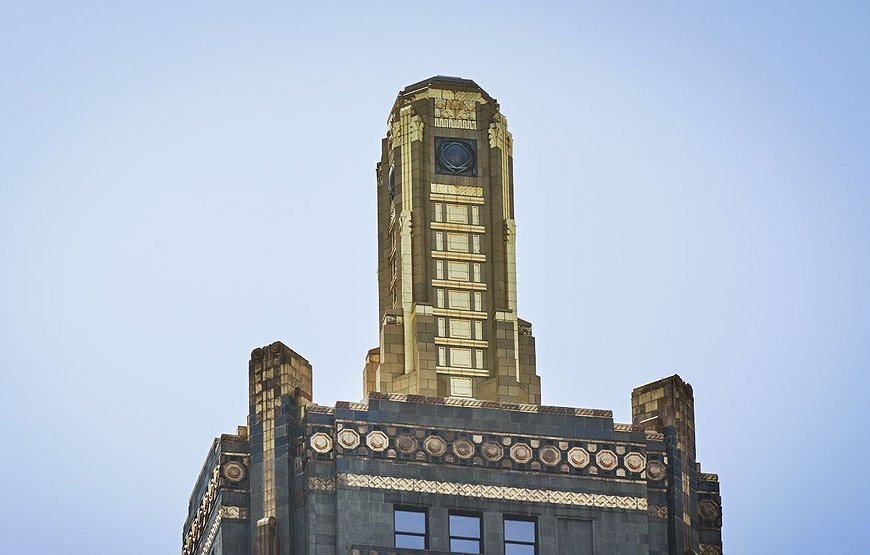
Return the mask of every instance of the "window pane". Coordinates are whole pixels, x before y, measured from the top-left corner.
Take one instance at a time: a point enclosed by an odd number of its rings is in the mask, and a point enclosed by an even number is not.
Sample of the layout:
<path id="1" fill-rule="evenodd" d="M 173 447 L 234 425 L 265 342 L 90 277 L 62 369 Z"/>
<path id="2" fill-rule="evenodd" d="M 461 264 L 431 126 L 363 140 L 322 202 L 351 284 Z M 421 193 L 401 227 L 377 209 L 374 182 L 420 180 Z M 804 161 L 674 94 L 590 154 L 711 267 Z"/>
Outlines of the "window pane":
<path id="1" fill-rule="evenodd" d="M 471 339 L 471 321 L 467 320 L 450 319 L 450 337 L 465 339 Z"/>
<path id="2" fill-rule="evenodd" d="M 477 540 L 472 540 L 450 539 L 450 551 L 457 553 L 467 553 L 480 554 L 480 542 Z"/>
<path id="3" fill-rule="evenodd" d="M 505 555 L 535 555 L 535 548 L 533 545 L 511 544 L 505 543 Z"/>
<path id="4" fill-rule="evenodd" d="M 448 261 L 448 279 L 456 281 L 468 281 L 469 277 L 469 264 L 466 262 L 462 262 Z"/>
<path id="5" fill-rule="evenodd" d="M 395 547 L 399 547 L 419 549 L 425 549 L 425 536 L 413 536 L 398 534 L 396 534 L 395 541 Z"/>
<path id="6" fill-rule="evenodd" d="M 480 517 L 476 516 L 454 515 L 449 515 L 449 528 L 451 537 L 461 536 L 467 538 L 480 538 Z"/>
<path id="7" fill-rule="evenodd" d="M 505 541 L 518 541 L 532 543 L 536 542 L 535 531 L 535 523 L 532 521 L 518 520 L 512 520 L 504 519 L 505 535 Z"/>
<path id="8" fill-rule="evenodd" d="M 470 309 L 470 295 L 468 291 L 460 291 L 452 290 L 448 292 L 449 308 L 456 309 Z"/>
<path id="9" fill-rule="evenodd" d="M 447 204 L 447 222 L 466 224 L 468 219 L 468 207 L 465 205 L 451 205 Z"/>
<path id="10" fill-rule="evenodd" d="M 451 348 L 450 352 L 451 354 L 451 365 L 454 366 L 466 368 L 471 368 L 471 349 L 465 349 Z"/>
<path id="11" fill-rule="evenodd" d="M 452 233 L 448 233 L 447 238 L 447 250 L 454 252 L 469 252 L 468 234 Z"/>
<path id="12" fill-rule="evenodd" d="M 417 511 L 411 511 L 395 510 L 395 530 L 397 533 L 402 532 L 409 532 L 425 534 L 426 530 L 425 513 Z"/>
<path id="13" fill-rule="evenodd" d="M 473 390 L 472 387 L 472 380 L 469 378 L 450 377 L 450 384 L 451 389 L 450 393 L 452 396 L 472 397 Z"/>

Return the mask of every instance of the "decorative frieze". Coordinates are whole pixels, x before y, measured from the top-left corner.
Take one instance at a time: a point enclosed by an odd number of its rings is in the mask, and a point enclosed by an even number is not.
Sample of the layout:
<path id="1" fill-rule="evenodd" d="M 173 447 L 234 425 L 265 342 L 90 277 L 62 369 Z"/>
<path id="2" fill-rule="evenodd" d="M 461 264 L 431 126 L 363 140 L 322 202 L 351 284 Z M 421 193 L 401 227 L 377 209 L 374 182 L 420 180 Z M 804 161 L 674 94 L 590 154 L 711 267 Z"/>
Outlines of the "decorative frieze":
<path id="1" fill-rule="evenodd" d="M 538 472 L 558 472 L 566 474 L 580 474 L 605 480 L 620 479 L 635 481 L 663 479 L 666 473 L 664 463 L 658 460 L 648 461 L 641 445 L 608 442 L 604 444 L 588 442 L 578 438 L 562 438 L 507 435 L 490 435 L 486 437 L 472 431 L 443 429 L 409 428 L 350 421 L 336 423 L 339 429 L 334 432 L 321 426 L 311 430 L 308 445 L 316 455 L 330 455 L 336 446 L 340 446 L 339 455 L 406 460 L 426 461 L 441 464 L 482 466 Z"/>
<path id="2" fill-rule="evenodd" d="M 308 490 L 323 492 L 334 492 L 336 487 L 336 483 L 334 479 L 309 476 L 307 482 Z"/>
<path id="3" fill-rule="evenodd" d="M 647 498 L 639 497 L 556 490 L 475 484 L 383 476 L 377 476 L 357 474 L 339 474 L 337 480 L 338 486 L 422 493 L 523 502 L 643 511 L 648 511 Z"/>
<path id="4" fill-rule="evenodd" d="M 191 555 L 196 552 L 196 545 L 200 542 L 202 533 L 207 522 L 212 512 L 214 503 L 220 486 L 221 467 L 218 465 L 212 470 L 212 474 L 208 484 L 206 490 L 201 499 L 194 519 L 185 537 L 182 550 L 182 555 Z M 219 525 L 219 514 L 215 520 Z"/>

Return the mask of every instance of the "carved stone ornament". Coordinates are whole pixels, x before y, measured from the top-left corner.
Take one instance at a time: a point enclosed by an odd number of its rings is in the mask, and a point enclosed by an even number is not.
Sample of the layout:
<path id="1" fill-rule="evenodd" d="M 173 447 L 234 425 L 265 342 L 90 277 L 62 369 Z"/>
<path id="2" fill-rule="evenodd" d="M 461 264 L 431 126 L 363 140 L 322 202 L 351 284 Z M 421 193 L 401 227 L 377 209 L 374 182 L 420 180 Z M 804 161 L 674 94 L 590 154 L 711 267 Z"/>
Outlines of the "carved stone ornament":
<path id="1" fill-rule="evenodd" d="M 598 467 L 604 470 L 613 470 L 617 466 L 618 462 L 617 456 L 612 451 L 608 450 L 601 450 L 596 455 L 596 463 Z"/>
<path id="2" fill-rule="evenodd" d="M 561 452 L 553 446 L 548 445 L 543 447 L 539 451 L 539 458 L 541 462 L 548 466 L 557 466 L 561 461 Z"/>
<path id="3" fill-rule="evenodd" d="M 439 457 L 445 454 L 447 450 L 447 444 L 445 440 L 438 436 L 429 436 L 424 441 L 424 450 L 430 455 L 434 457 Z"/>
<path id="4" fill-rule="evenodd" d="M 321 432 L 319 432 L 312 435 L 310 439 L 310 444 L 313 450 L 318 453 L 323 454 L 330 452 L 332 450 L 333 442 L 330 436 Z"/>
<path id="5" fill-rule="evenodd" d="M 223 465 L 222 472 L 224 478 L 231 482 L 236 483 L 240 482 L 245 479 L 246 471 L 245 466 L 241 463 L 237 461 L 228 461 Z"/>
<path id="6" fill-rule="evenodd" d="M 454 441 L 452 447 L 453 452 L 459 459 L 468 459 L 472 457 L 476 451 L 473 443 L 467 439 L 461 438 Z"/>
<path id="7" fill-rule="evenodd" d="M 354 430 L 349 428 L 345 428 L 338 432 L 337 437 L 338 444 L 345 449 L 354 449 L 360 445 L 360 435 Z"/>
<path id="8" fill-rule="evenodd" d="M 385 433 L 381 431 L 371 431 L 366 437 L 366 444 L 372 451 L 379 452 L 384 451 L 388 447 L 389 441 Z"/>
<path id="9" fill-rule="evenodd" d="M 645 464 L 645 460 L 644 456 L 636 452 L 632 452 L 625 455 L 624 460 L 625 467 L 631 472 L 638 473 L 643 471 Z"/>
<path id="10" fill-rule="evenodd" d="M 656 460 L 648 461 L 647 468 L 647 476 L 650 480 L 657 481 L 662 480 L 666 475 L 666 466 L 661 462 Z"/>
<path id="11" fill-rule="evenodd" d="M 401 453 L 408 454 L 414 453 L 417 449 L 417 443 L 416 439 L 411 436 L 407 434 L 401 434 L 396 440 L 396 446 Z"/>
<path id="12" fill-rule="evenodd" d="M 515 443 L 510 450 L 510 457 L 516 462 L 520 464 L 526 464 L 532 459 L 533 453 L 531 448 L 526 443 Z"/>
<path id="13" fill-rule="evenodd" d="M 498 443 L 494 441 L 485 441 L 480 448 L 483 455 L 488 461 L 493 462 L 503 459 L 504 453 L 502 446 Z"/>
<path id="14" fill-rule="evenodd" d="M 710 499 L 704 499 L 699 502 L 698 509 L 699 516 L 703 519 L 708 520 L 712 520 L 718 517 L 720 513 L 719 507 L 716 502 Z"/>
<path id="15" fill-rule="evenodd" d="M 569 464 L 575 468 L 581 469 L 589 465 L 590 459 L 589 453 L 585 449 L 578 447 L 574 447 L 569 450 L 567 456 Z"/>

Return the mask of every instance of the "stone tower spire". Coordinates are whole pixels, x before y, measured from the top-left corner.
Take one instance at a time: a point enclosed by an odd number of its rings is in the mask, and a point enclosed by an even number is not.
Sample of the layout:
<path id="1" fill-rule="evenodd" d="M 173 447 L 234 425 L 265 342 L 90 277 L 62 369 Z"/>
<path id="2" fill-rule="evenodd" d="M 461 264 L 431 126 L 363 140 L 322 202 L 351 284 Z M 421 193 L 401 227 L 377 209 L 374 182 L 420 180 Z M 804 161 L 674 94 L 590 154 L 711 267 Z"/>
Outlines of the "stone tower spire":
<path id="1" fill-rule="evenodd" d="M 379 324 L 381 345 L 368 353 L 364 373 L 364 393 L 381 392 L 447 397 L 469 397 L 491 401 L 540 404 L 540 380 L 535 371 L 535 348 L 530 323 L 517 318 L 517 301 L 511 134 L 496 100 L 471 80 L 437 76 L 409 86 L 400 92 L 388 119 L 387 135 L 382 142 L 382 157 L 377 166 Z"/>

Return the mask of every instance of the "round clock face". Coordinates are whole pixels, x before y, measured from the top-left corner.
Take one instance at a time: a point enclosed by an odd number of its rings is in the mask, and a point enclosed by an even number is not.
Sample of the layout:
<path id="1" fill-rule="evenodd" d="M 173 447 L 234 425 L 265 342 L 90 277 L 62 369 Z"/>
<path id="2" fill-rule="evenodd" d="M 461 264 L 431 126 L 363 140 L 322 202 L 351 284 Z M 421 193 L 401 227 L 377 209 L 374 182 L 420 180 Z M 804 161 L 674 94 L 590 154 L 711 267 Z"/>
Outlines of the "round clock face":
<path id="1" fill-rule="evenodd" d="M 475 163 L 475 154 L 472 148 L 467 142 L 452 140 L 443 140 L 438 147 L 437 154 L 439 166 L 448 172 L 458 174 L 466 174 L 473 170 Z"/>
<path id="2" fill-rule="evenodd" d="M 391 200 L 395 197 L 395 179 L 394 166 L 391 164 L 388 171 L 387 188 L 389 196 Z"/>

